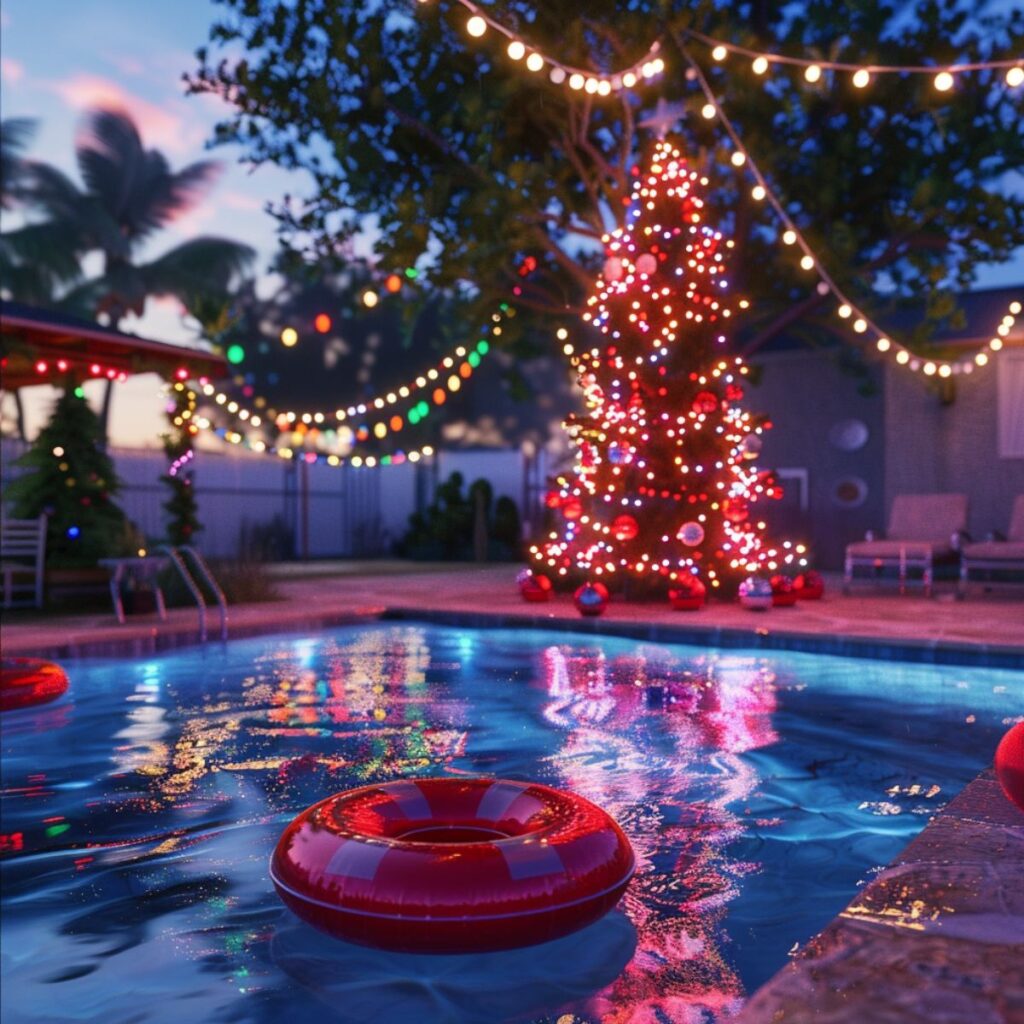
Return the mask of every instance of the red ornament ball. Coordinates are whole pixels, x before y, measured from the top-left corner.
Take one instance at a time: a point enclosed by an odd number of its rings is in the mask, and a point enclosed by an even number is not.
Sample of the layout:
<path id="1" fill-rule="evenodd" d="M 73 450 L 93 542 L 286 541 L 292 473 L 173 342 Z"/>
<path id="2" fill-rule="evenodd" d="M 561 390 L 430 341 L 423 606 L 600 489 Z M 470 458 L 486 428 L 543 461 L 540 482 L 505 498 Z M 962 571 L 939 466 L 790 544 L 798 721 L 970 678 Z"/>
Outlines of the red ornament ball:
<path id="1" fill-rule="evenodd" d="M 549 508 L 555 509 L 560 507 L 563 499 L 559 492 L 552 490 L 545 495 L 545 505 Z"/>
<path id="2" fill-rule="evenodd" d="M 824 580 L 818 572 L 811 570 L 797 576 L 794 582 L 794 588 L 799 599 L 808 600 L 816 600 L 821 599 L 824 593 Z"/>
<path id="3" fill-rule="evenodd" d="M 794 582 L 791 577 L 781 574 L 771 576 L 770 582 L 772 590 L 772 603 L 774 607 L 791 607 L 795 605 L 799 594 L 795 591 Z"/>
<path id="4" fill-rule="evenodd" d="M 743 398 L 744 392 L 742 387 L 734 383 L 730 383 L 726 385 L 725 394 L 726 399 L 730 401 L 737 401 Z"/>
<path id="5" fill-rule="evenodd" d="M 541 574 L 536 574 L 528 570 L 524 570 L 516 577 L 520 592 L 524 600 L 530 603 L 539 603 L 549 601 L 552 593 L 552 584 L 549 578 Z"/>
<path id="6" fill-rule="evenodd" d="M 702 525 L 696 521 L 689 521 L 682 524 L 677 532 L 676 537 L 685 545 L 692 547 L 700 545 L 703 541 L 705 537 L 705 531 Z"/>
<path id="7" fill-rule="evenodd" d="M 1002 739 L 996 751 L 994 762 L 997 778 L 1007 798 L 1024 812 L 1024 722 L 1020 722 L 1011 728 Z"/>
<path id="8" fill-rule="evenodd" d="M 624 276 L 624 269 L 622 260 L 617 256 L 611 256 L 604 262 L 603 275 L 605 280 L 609 282 L 617 282 Z"/>
<path id="9" fill-rule="evenodd" d="M 719 399 L 712 391 L 702 390 L 695 395 L 692 404 L 693 412 L 706 414 L 714 412 L 718 407 Z"/>
<path id="10" fill-rule="evenodd" d="M 639 527 L 636 519 L 632 515 L 624 514 L 616 517 L 611 524 L 613 534 L 618 541 L 623 542 L 635 539 L 639 533 Z"/>
<path id="11" fill-rule="evenodd" d="M 683 576 L 678 582 L 678 586 L 669 590 L 669 599 L 671 606 L 674 610 L 682 610 L 689 611 L 698 610 L 704 603 L 706 596 L 706 586 L 697 576 Z"/>
<path id="12" fill-rule="evenodd" d="M 658 264 L 657 259 L 652 253 L 644 253 L 637 258 L 635 266 L 638 273 L 650 276 L 656 272 Z"/>
<path id="13" fill-rule="evenodd" d="M 592 584 L 588 583 L 578 588 L 574 594 L 573 600 L 575 606 L 582 616 L 600 616 L 606 610 L 609 598 L 608 589 L 601 583 Z"/>
<path id="14" fill-rule="evenodd" d="M 731 523 L 735 525 L 745 522 L 749 516 L 749 509 L 748 502 L 742 498 L 731 498 L 725 500 L 722 504 L 722 511 L 725 518 Z"/>
<path id="15" fill-rule="evenodd" d="M 561 508 L 564 517 L 569 520 L 575 520 L 580 518 L 583 513 L 583 508 L 579 498 L 566 498 L 562 503 Z"/>

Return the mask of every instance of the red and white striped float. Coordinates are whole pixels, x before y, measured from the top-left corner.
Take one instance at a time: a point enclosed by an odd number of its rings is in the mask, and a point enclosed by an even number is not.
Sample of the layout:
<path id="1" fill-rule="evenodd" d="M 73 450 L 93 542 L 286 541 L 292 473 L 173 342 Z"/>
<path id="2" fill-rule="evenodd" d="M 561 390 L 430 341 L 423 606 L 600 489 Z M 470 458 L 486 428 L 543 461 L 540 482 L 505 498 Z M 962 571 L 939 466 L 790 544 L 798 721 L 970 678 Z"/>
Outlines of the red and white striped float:
<path id="1" fill-rule="evenodd" d="M 271 877 L 281 898 L 299 917 L 334 936 L 367 945 L 403 951 L 446 953 L 504 949 L 547 941 L 591 923 L 616 905 L 634 872 L 635 860 L 627 838 L 608 814 L 583 798 L 541 784 L 474 778 L 430 778 L 371 785 L 332 796 L 301 813 L 285 830 L 271 858 Z"/>

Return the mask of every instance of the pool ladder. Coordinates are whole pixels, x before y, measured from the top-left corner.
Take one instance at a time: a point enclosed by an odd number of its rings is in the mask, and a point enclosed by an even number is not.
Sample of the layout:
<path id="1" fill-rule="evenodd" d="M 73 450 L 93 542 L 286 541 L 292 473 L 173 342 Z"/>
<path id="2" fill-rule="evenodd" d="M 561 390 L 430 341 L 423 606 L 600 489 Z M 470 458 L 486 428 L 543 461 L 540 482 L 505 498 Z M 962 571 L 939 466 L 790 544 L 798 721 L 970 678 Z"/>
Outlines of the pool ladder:
<path id="1" fill-rule="evenodd" d="M 200 641 L 205 644 L 208 636 L 207 625 L 207 603 L 197 580 L 204 584 L 214 596 L 219 610 L 221 641 L 227 640 L 227 606 L 224 594 L 203 557 L 196 549 L 188 545 L 180 546 L 164 546 L 159 550 L 168 557 L 185 583 L 197 605 L 199 621 Z M 189 560 L 192 566 L 191 571 L 188 564 Z"/>

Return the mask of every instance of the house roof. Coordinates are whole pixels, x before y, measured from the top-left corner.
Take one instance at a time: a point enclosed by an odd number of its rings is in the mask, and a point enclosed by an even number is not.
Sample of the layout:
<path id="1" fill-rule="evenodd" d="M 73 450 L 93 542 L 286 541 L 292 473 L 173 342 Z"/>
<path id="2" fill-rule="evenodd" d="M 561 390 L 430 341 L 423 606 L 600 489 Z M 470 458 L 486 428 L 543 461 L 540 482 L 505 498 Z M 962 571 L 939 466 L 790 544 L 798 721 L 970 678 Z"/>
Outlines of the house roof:
<path id="1" fill-rule="evenodd" d="M 2 300 L 0 304 L 0 381 L 6 390 L 47 382 L 55 375 L 69 376 L 76 380 L 119 379 L 138 373 L 155 372 L 166 378 L 220 378 L 228 375 L 229 368 L 225 359 L 212 351 L 146 339 L 55 311 Z"/>

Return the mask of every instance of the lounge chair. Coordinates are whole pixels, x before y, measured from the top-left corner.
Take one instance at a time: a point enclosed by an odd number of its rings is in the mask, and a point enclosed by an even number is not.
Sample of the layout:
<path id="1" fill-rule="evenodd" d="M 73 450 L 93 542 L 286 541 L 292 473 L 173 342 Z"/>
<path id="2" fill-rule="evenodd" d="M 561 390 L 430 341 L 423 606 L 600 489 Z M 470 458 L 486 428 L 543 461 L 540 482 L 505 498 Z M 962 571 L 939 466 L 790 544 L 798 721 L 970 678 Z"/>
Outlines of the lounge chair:
<path id="1" fill-rule="evenodd" d="M 869 539 L 849 545 L 846 550 L 844 582 L 844 593 L 848 593 L 857 567 L 868 567 L 874 570 L 895 567 L 898 571 L 900 592 L 904 594 L 909 570 L 920 570 L 925 595 L 930 597 L 933 580 L 933 570 L 936 562 L 954 559 L 956 538 L 967 526 L 967 496 L 962 494 L 942 493 L 937 494 L 902 495 L 895 498 L 890 516 L 886 539 Z"/>
<path id="2" fill-rule="evenodd" d="M 1024 494 L 1017 496 L 1013 506 L 1009 528 L 1005 540 L 996 539 L 964 545 L 961 555 L 961 562 L 959 588 L 959 595 L 964 597 L 972 571 L 1000 572 L 1009 571 L 1024 574 Z"/>

